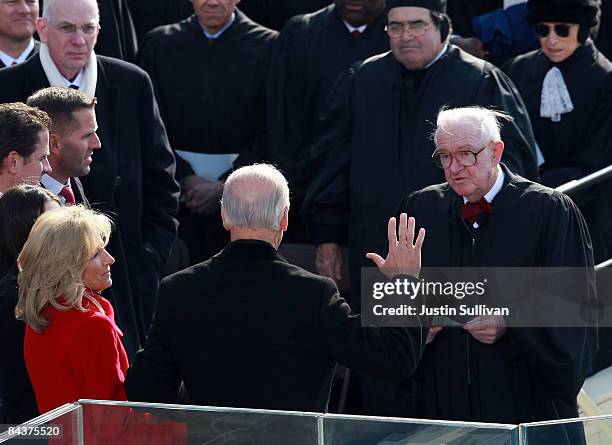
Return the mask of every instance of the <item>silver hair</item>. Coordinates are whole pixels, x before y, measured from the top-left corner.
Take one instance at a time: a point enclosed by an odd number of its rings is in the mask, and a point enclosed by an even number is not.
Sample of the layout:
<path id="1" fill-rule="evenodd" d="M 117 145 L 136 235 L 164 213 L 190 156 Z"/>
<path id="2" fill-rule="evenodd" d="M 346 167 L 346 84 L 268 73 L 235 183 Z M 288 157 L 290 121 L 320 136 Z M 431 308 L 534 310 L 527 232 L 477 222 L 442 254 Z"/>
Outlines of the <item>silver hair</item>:
<path id="1" fill-rule="evenodd" d="M 480 144 L 484 145 L 488 143 L 501 141 L 500 131 L 503 120 L 510 122 L 514 119 L 506 113 L 477 106 L 464 107 L 451 109 L 443 109 L 438 113 L 436 129 L 433 135 L 434 141 L 437 147 L 438 136 L 442 132 L 453 135 L 448 129 L 455 128 L 459 125 L 463 124 L 481 132 L 481 139 Z"/>
<path id="2" fill-rule="evenodd" d="M 53 5 L 54 5 L 59 1 L 63 1 L 61 0 L 45 0 L 43 6 L 42 17 L 47 20 L 49 20 L 50 10 L 51 10 Z M 82 0 L 85 1 L 91 1 L 94 3 L 95 7 L 95 12 L 98 23 L 99 21 L 100 15 L 98 2 L 95 0 Z"/>
<path id="3" fill-rule="evenodd" d="M 221 204 L 226 224 L 230 226 L 253 229 L 268 229 L 276 231 L 280 230 L 280 222 L 284 211 L 289 209 L 290 204 L 288 183 L 284 176 L 274 166 L 267 164 L 255 164 L 237 169 L 227 179 L 224 185 Z"/>

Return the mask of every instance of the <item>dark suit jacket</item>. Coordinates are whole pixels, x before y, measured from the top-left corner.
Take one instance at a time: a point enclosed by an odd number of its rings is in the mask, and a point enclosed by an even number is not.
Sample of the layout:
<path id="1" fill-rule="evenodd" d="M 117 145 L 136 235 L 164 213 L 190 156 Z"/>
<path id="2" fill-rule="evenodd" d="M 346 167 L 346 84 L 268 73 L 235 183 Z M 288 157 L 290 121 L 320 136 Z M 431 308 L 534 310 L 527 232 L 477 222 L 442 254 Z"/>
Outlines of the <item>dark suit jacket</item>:
<path id="1" fill-rule="evenodd" d="M 126 390 L 129 400 L 153 402 L 175 402 L 181 379 L 185 384 L 191 403 L 204 405 L 309 411 L 325 411 L 335 363 L 339 362 L 349 367 L 382 376 L 410 376 L 418 363 L 427 334 L 425 328 L 362 328 L 360 316 L 353 315 L 331 280 L 310 273 L 285 261 L 271 245 L 262 241 L 242 240 L 232 243 L 211 259 L 168 277 L 162 281 L 155 318 L 144 350 L 137 353 L 133 366 L 127 371 Z"/>
<path id="2" fill-rule="evenodd" d="M 34 55 L 38 54 L 40 46 L 40 42 L 36 40 L 34 40 L 34 47 L 30 53 L 28 55 L 26 60 L 28 60 L 34 56 Z M 0 69 L 5 68 L 6 66 L 0 59 Z"/>
<path id="3" fill-rule="evenodd" d="M 125 335 L 124 342 L 129 355 L 133 355 L 144 340 L 153 311 L 159 276 L 159 270 L 168 255 L 176 236 L 177 223 L 174 217 L 177 211 L 179 186 L 174 179 L 175 164 L 148 75 L 137 66 L 115 59 L 98 56 L 98 79 L 96 91 L 97 103 L 96 112 L 102 149 L 96 152 L 90 174 L 81 178 L 87 198 L 93 208 L 109 214 L 117 224 L 109 245 L 109 251 L 116 259 L 113 269 L 113 285 L 109 296 L 115 308 L 118 322 Z M 26 100 L 31 93 L 49 85 L 38 55 L 26 62 L 0 71 L 0 103 Z"/>

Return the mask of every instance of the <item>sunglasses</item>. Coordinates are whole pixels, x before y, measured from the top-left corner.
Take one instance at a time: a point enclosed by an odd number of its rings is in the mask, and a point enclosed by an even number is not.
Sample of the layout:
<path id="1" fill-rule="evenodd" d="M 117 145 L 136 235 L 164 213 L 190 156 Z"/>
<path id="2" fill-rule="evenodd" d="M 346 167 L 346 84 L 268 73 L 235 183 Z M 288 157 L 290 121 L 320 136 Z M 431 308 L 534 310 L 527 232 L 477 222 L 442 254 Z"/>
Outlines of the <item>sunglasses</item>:
<path id="1" fill-rule="evenodd" d="M 536 35 L 540 38 L 546 38 L 549 34 L 552 28 L 557 36 L 561 38 L 565 38 L 569 36 L 570 32 L 570 24 L 561 24 L 549 25 L 541 23 L 534 26 L 534 30 Z"/>

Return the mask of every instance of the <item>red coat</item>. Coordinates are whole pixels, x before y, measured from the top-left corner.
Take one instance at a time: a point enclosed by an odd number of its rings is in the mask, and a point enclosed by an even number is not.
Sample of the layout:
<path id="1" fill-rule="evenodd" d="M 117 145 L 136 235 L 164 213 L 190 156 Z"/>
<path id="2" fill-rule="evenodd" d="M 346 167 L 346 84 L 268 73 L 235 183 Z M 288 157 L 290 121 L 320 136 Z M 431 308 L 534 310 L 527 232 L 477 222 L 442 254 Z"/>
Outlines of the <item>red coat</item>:
<path id="1" fill-rule="evenodd" d="M 110 302 L 99 295 L 89 291 L 104 309 L 104 314 L 84 297 L 85 312 L 75 309 L 63 311 L 51 307 L 45 311 L 51 322 L 41 335 L 27 326 L 24 344 L 24 355 L 27 368 L 32 384 L 40 413 L 44 413 L 64 404 L 73 402 L 79 399 L 127 400 L 124 389 L 125 373 L 129 365 L 126 353 L 121 341 L 122 334 L 114 320 L 114 312 Z M 186 442 L 186 425 L 157 418 L 147 413 L 137 412 L 125 407 L 86 405 L 84 409 L 84 434 L 88 443 L 97 444 L 180 444 Z M 70 440 L 72 425 L 65 425 L 64 440 Z"/>
<path id="2" fill-rule="evenodd" d="M 126 353 L 121 341 L 122 334 L 114 320 L 114 312 L 110 303 L 101 296 L 92 292 L 88 294 L 96 298 L 106 313 L 103 313 L 84 297 L 83 304 L 86 308 L 84 312 L 77 309 L 62 311 L 51 307 L 45 312 L 50 324 L 40 335 L 28 326 L 26 330 L 24 345 L 24 357 L 35 394 L 40 414 L 44 413 L 64 404 L 80 399 L 127 400 L 123 387 L 126 371 L 129 365 Z"/>

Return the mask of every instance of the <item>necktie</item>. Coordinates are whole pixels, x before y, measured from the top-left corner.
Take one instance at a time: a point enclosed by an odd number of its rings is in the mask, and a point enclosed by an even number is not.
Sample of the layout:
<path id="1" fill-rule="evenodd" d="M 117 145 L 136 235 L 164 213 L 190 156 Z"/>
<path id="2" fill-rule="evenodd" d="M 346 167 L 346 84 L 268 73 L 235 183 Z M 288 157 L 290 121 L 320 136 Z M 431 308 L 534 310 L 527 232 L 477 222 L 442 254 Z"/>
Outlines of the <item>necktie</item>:
<path id="1" fill-rule="evenodd" d="M 13 66 L 18 64 L 16 60 L 13 60 L 13 61 L 10 66 Z"/>
<path id="2" fill-rule="evenodd" d="M 69 206 L 74 205 L 76 204 L 75 197 L 73 192 L 70 186 L 66 185 L 62 189 L 59 194 L 61 196 L 65 199 L 65 205 Z"/>
<path id="3" fill-rule="evenodd" d="M 467 222 L 472 225 L 476 222 L 478 218 L 482 213 L 489 214 L 493 214 L 493 208 L 487 201 L 483 196 L 479 202 L 473 203 L 469 202 L 463 205 L 461 209 L 462 215 Z"/>
<path id="4" fill-rule="evenodd" d="M 79 86 L 78 86 L 74 84 L 70 84 L 68 88 L 76 90 L 79 90 Z"/>
<path id="5" fill-rule="evenodd" d="M 362 33 L 358 30 L 353 30 L 351 33 L 351 35 L 355 38 L 359 37 L 361 34 Z"/>

